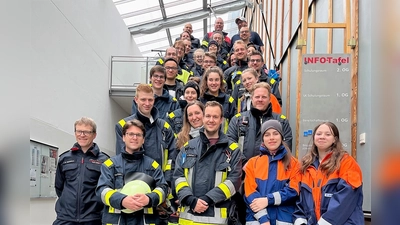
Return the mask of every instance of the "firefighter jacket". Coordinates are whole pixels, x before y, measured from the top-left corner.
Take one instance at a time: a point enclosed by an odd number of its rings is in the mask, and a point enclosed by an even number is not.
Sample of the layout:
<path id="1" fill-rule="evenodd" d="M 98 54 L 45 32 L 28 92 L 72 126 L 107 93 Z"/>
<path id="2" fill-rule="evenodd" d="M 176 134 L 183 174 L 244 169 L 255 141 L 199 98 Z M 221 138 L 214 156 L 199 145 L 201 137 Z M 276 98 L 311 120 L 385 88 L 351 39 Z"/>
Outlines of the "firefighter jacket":
<path id="1" fill-rule="evenodd" d="M 280 114 L 273 113 L 272 109 L 270 104 L 265 112 L 262 112 L 257 109 L 252 107 L 249 111 L 242 112 L 235 115 L 231 120 L 228 128 L 227 135 L 231 140 L 239 143 L 240 148 L 244 155 L 247 161 L 252 157 L 260 154 L 259 149 L 262 142 L 261 126 L 263 122 L 272 119 L 277 120 L 281 123 L 284 137 L 284 141 L 289 147 L 291 150 L 292 140 L 292 131 L 288 121 L 284 115 Z"/>
<path id="2" fill-rule="evenodd" d="M 219 68 L 223 71 L 227 70 L 230 67 L 226 60 L 224 60 L 224 58 L 220 55 L 219 54 L 217 55 L 217 59 L 216 63 Z"/>
<path id="3" fill-rule="evenodd" d="M 146 132 L 145 137 L 145 141 L 143 146 L 145 150 L 145 155 L 153 159 L 159 164 L 160 164 L 163 171 L 165 179 L 170 183 L 172 182 L 172 175 L 174 167 L 176 154 L 175 138 L 175 134 L 170 126 L 165 120 L 158 118 L 157 113 L 157 109 L 153 107 L 151 112 L 152 120 L 138 112 L 138 113 L 125 118 L 120 120 L 115 126 L 116 136 L 116 154 L 119 154 L 124 148 L 125 150 L 125 145 L 122 139 L 122 128 L 126 122 L 134 119 L 138 119 L 144 124 Z"/>
<path id="4" fill-rule="evenodd" d="M 176 83 L 172 86 L 170 86 L 166 84 L 165 83 L 163 88 L 167 90 L 168 92 L 172 97 L 173 101 L 175 101 L 180 98 L 180 97 L 184 95 L 184 90 L 183 92 L 184 86 L 183 82 L 180 81 L 176 79 L 175 82 Z M 174 107 L 176 107 L 176 105 L 174 102 Z M 164 96 L 164 91 L 163 94 Z"/>
<path id="5" fill-rule="evenodd" d="M 250 159 L 246 164 L 243 169 L 245 173 L 244 186 L 245 193 L 244 198 L 247 205 L 246 216 L 246 221 L 250 222 L 257 221 L 261 224 L 269 221 L 271 225 L 292 224 L 292 215 L 295 209 L 296 201 L 298 198 L 298 184 L 300 179 L 299 170 L 299 164 L 296 158 L 292 157 L 289 165 L 286 170 L 282 160 L 287 153 L 288 152 L 283 145 L 281 145 L 275 155 L 271 155 L 263 144 L 260 148 L 261 154 Z M 268 198 L 268 206 L 265 208 L 257 212 L 253 212 L 249 206 L 255 198 Z"/>
<path id="6" fill-rule="evenodd" d="M 201 80 L 204 72 L 204 70 L 200 64 L 199 66 L 196 62 L 191 71 L 193 74 L 193 76 L 198 77 L 199 77 Z"/>
<path id="7" fill-rule="evenodd" d="M 224 40 L 221 46 L 226 52 L 230 52 L 231 50 L 231 40 L 228 36 L 227 37 L 228 33 L 222 31 L 222 32 L 224 36 Z M 211 37 L 213 33 L 214 32 L 208 32 L 203 38 L 201 45 L 201 48 L 205 51 L 209 50 L 208 49 L 209 42 Z"/>
<path id="8" fill-rule="evenodd" d="M 95 193 L 96 186 L 100 175 L 100 168 L 102 163 L 110 157 L 106 154 L 101 152 L 97 144 L 93 143 L 92 147 L 88 149 L 86 153 L 81 150 L 81 146 L 76 142 L 71 149 L 61 154 L 59 158 L 55 178 L 55 190 L 58 197 L 55 208 L 57 219 L 64 221 L 77 222 L 88 222 L 101 219 L 101 212 L 103 208 L 103 205 L 100 198 Z"/>
<path id="9" fill-rule="evenodd" d="M 362 179 L 362 173 L 360 168 L 355 159 L 346 153 L 341 160 L 340 164 L 340 168 L 335 171 L 327 177 L 319 168 L 319 158 L 315 159 L 314 163 L 309 166 L 301 177 L 300 188 L 300 196 L 294 216 L 294 224 L 298 225 L 302 224 L 311 225 L 319 224 L 334 225 L 364 224 L 364 217 L 362 208 L 363 202 Z M 333 156 L 331 151 L 322 161 L 322 162 Z"/>
<path id="10" fill-rule="evenodd" d="M 235 115 L 236 111 L 236 104 L 233 98 L 227 94 L 220 91 L 218 96 L 215 96 L 208 93 L 208 92 L 209 91 L 205 92 L 203 97 L 200 98 L 200 100 L 204 105 L 209 101 L 216 101 L 222 105 L 223 109 L 223 115 L 225 120 L 221 128 L 224 132 L 225 133 L 227 132 L 230 119 Z"/>
<path id="11" fill-rule="evenodd" d="M 139 225 L 148 224 L 158 224 L 159 217 L 155 207 L 161 204 L 165 199 L 168 192 L 168 186 L 164 178 L 161 166 L 154 160 L 144 155 L 145 150 L 141 149 L 140 151 L 129 154 L 124 150 L 119 154 L 110 158 L 101 165 L 101 175 L 98 182 L 96 193 L 98 195 L 105 206 L 104 208 L 102 220 L 103 224 L 135 224 Z M 122 206 L 122 202 L 126 195 L 119 192 L 125 184 L 124 178 L 126 174 L 131 172 L 140 172 L 152 177 L 156 183 L 154 188 L 151 193 L 146 194 L 150 199 L 149 204 L 143 209 L 130 214 L 121 212 L 121 210 L 126 209 Z"/>
<path id="12" fill-rule="evenodd" d="M 170 125 L 176 134 L 178 134 L 181 130 L 183 126 L 183 121 L 184 109 L 186 106 L 188 101 L 180 99 L 179 102 L 180 108 L 179 108 L 168 114 L 168 118 L 166 120 Z"/>
<path id="13" fill-rule="evenodd" d="M 176 78 L 185 84 L 188 80 L 189 77 L 193 75 L 191 68 L 188 67 L 184 62 L 180 61 L 178 67 L 178 73 L 176 77 Z M 156 65 L 160 65 L 163 66 L 164 64 L 164 58 L 159 58 L 156 63 Z"/>
<path id="14" fill-rule="evenodd" d="M 231 197 L 237 192 L 241 184 L 242 168 L 241 154 L 238 148 L 238 144 L 229 140 L 220 130 L 219 134 L 219 138 L 215 145 L 211 145 L 202 128 L 199 137 L 193 139 L 186 143 L 177 156 L 177 165 L 174 172 L 175 188 L 178 197 L 181 203 L 181 210 L 179 224 L 183 225 L 190 224 L 200 224 L 204 225 L 211 224 L 227 224 L 227 217 L 229 214 L 229 208 L 232 203 Z M 205 212 L 201 213 L 194 213 L 192 206 L 199 198 L 205 200 L 209 206 Z"/>
<path id="15" fill-rule="evenodd" d="M 169 94 L 168 90 L 164 88 L 161 96 L 154 95 L 155 99 L 153 108 L 154 107 L 158 109 L 158 115 L 160 118 L 165 120 L 167 117 L 169 112 L 171 112 L 179 108 L 179 105 L 177 99 Z M 136 114 L 138 111 L 136 102 L 133 99 L 132 110 L 131 115 Z"/>
<path id="16" fill-rule="evenodd" d="M 194 49 L 200 48 L 201 44 L 200 46 L 200 41 L 197 37 L 196 39 L 193 35 L 190 35 L 191 41 L 191 48 Z M 177 40 L 181 40 L 180 37 L 177 37 L 176 40 L 177 42 Z"/>
<path id="17" fill-rule="evenodd" d="M 245 60 L 238 60 L 236 64 L 237 65 L 232 66 L 226 70 L 224 72 L 224 79 L 227 85 L 227 92 L 229 93 L 233 92 L 234 87 L 236 82 L 241 79 L 241 75 L 244 70 L 248 68 L 248 62 Z"/>

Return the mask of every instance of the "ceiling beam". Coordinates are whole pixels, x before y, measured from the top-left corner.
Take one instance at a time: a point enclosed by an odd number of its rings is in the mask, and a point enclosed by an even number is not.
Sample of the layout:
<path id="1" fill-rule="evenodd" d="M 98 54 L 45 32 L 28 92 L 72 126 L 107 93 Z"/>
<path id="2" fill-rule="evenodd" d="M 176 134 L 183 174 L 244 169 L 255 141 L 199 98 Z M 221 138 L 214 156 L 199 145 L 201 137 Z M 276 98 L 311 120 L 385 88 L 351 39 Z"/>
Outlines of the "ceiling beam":
<path id="1" fill-rule="evenodd" d="M 205 9 L 201 9 L 193 12 L 187 12 L 183 14 L 168 18 L 151 22 L 146 23 L 139 25 L 132 25 L 128 27 L 132 35 L 145 34 L 149 34 L 154 33 L 162 29 L 166 29 L 189 22 L 190 22 L 207 18 L 209 15 L 211 10 L 209 8 Z M 235 11 L 243 8 L 251 4 L 248 0 L 238 0 L 234 1 L 230 1 L 230 2 L 215 6 L 212 6 L 214 12 L 218 14 L 222 14 L 226 13 L 230 11 Z"/>

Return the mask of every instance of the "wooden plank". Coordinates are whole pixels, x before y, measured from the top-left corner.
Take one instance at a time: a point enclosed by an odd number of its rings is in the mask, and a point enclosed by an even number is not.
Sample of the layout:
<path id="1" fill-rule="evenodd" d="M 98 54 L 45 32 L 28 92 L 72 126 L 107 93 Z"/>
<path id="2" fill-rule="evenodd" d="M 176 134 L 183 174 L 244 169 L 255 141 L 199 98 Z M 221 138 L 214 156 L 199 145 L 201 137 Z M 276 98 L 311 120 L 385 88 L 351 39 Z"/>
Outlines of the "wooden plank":
<path id="1" fill-rule="evenodd" d="M 272 20 L 273 0 L 268 1 L 270 2 L 269 7 L 269 25 L 268 29 L 271 40 L 271 44 L 272 42 Z M 268 67 L 266 68 L 271 68 L 272 54 L 271 50 L 268 55 Z"/>
<path id="2" fill-rule="evenodd" d="M 357 116 L 358 112 L 357 110 L 358 98 L 358 64 L 359 50 L 358 46 L 359 28 L 359 0 L 353 0 L 352 2 L 353 22 L 354 26 L 352 28 L 352 32 L 356 41 L 356 45 L 352 52 L 352 72 L 351 83 L 352 87 L 351 106 L 351 121 L 352 125 L 351 128 L 351 140 L 352 146 L 351 153 L 354 158 L 357 159 L 357 124 L 358 120 Z"/>
<path id="3" fill-rule="evenodd" d="M 346 23 L 308 23 L 308 28 L 346 28 Z"/>
<path id="4" fill-rule="evenodd" d="M 290 93 L 291 75 L 291 51 L 288 51 L 287 56 L 287 70 L 285 79 L 286 81 L 286 96 L 287 96 L 285 101 L 286 105 L 286 114 L 285 114 L 288 119 L 290 118 Z"/>
<path id="5" fill-rule="evenodd" d="M 313 54 L 315 53 L 315 28 L 312 28 L 310 31 L 310 53 Z M 315 23 L 316 17 L 316 2 L 312 2 L 311 9 L 311 22 L 314 23 Z"/>
<path id="6" fill-rule="evenodd" d="M 275 59 L 273 59 L 273 63 L 274 67 L 275 70 L 276 61 L 276 57 L 278 57 L 277 52 L 277 29 L 278 23 L 277 25 L 278 19 L 278 0 L 275 0 L 275 11 L 274 9 L 275 13 L 275 18 L 274 22 L 275 20 L 274 27 L 274 35 L 271 37 L 275 37 L 273 38 L 274 44 L 274 49 Z"/>
<path id="7" fill-rule="evenodd" d="M 328 32 L 327 47 L 327 52 L 328 54 L 332 54 L 333 36 L 333 30 L 332 28 L 328 28 Z M 328 0 L 328 23 L 333 23 L 333 0 Z"/>
<path id="8" fill-rule="evenodd" d="M 281 25 L 280 29 L 281 33 L 280 46 L 280 54 L 279 58 L 282 58 L 283 54 L 283 48 L 284 42 L 283 44 L 284 38 L 284 31 L 283 33 L 284 27 L 284 19 L 285 13 L 284 8 L 285 0 L 281 0 Z M 277 58 L 279 57 L 277 56 L 276 56 Z M 290 22 L 291 24 L 291 21 Z"/>
<path id="9" fill-rule="evenodd" d="M 350 0 L 346 0 L 346 9 L 345 13 L 346 17 L 346 27 L 344 37 L 345 35 L 345 43 L 344 41 L 345 51 L 346 53 L 350 53 L 351 51 L 351 47 L 346 44 L 348 44 L 348 40 L 350 40 L 351 36 L 351 5 Z"/>

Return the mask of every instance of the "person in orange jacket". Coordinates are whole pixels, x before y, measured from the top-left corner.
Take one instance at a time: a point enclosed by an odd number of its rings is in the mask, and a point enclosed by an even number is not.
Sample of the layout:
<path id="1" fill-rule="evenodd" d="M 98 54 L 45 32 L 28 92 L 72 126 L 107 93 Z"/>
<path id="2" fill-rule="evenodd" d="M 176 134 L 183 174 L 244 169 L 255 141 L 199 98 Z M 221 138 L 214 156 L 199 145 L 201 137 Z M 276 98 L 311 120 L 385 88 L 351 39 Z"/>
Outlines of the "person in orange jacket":
<path id="1" fill-rule="evenodd" d="M 363 202 L 362 179 L 362 173 L 360 167 L 354 158 L 345 151 L 339 137 L 339 131 L 335 124 L 331 122 L 324 122 L 316 127 L 313 132 L 311 149 L 307 153 L 301 160 L 301 168 L 300 197 L 293 218 L 295 225 L 328 225 L 332 224 L 336 225 L 349 224 L 364 224 L 364 219 L 362 207 Z"/>

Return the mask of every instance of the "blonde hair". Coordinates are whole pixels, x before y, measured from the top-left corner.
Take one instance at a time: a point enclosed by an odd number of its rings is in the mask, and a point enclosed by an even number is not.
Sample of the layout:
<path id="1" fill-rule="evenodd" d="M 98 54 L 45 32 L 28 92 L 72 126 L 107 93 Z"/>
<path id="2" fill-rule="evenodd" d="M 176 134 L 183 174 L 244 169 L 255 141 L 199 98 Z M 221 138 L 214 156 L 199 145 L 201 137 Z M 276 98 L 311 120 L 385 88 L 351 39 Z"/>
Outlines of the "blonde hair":
<path id="1" fill-rule="evenodd" d="M 81 117 L 79 120 L 75 121 L 74 126 L 74 130 L 76 130 L 76 126 L 78 125 L 82 125 L 91 126 L 92 128 L 93 133 L 96 133 L 97 129 L 97 126 L 95 122 L 92 118 L 86 117 Z"/>
<path id="2" fill-rule="evenodd" d="M 187 111 L 188 107 L 195 105 L 199 106 L 201 110 L 203 113 L 204 115 L 204 106 L 201 102 L 196 100 L 195 102 L 189 103 L 188 104 L 184 109 L 183 121 L 183 125 L 181 130 L 178 134 L 177 136 L 177 140 L 176 144 L 177 148 L 178 149 L 182 148 L 184 144 L 190 140 L 189 133 L 191 129 L 191 127 L 190 123 L 188 119 Z"/>

